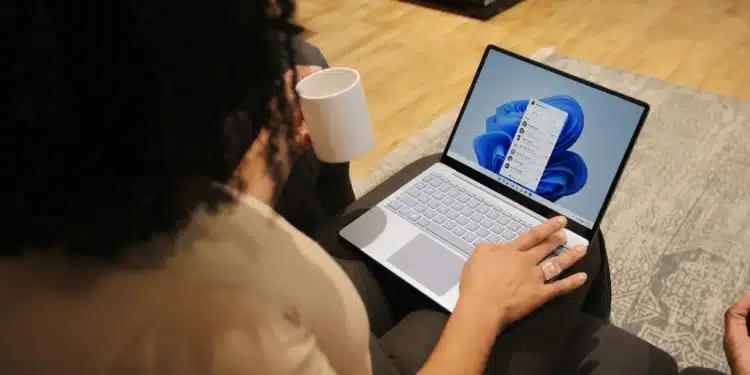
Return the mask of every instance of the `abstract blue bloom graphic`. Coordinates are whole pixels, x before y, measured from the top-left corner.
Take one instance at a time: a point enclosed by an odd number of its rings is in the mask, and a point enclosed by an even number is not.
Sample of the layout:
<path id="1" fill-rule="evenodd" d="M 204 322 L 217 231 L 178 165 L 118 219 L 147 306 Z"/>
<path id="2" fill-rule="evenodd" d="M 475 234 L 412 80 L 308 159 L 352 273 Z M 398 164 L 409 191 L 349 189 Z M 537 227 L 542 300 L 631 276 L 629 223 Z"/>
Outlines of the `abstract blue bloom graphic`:
<path id="1" fill-rule="evenodd" d="M 581 156 L 569 150 L 582 134 L 584 125 L 584 115 L 580 104 L 570 96 L 560 95 L 542 99 L 540 101 L 566 112 L 568 116 L 540 180 L 536 193 L 553 202 L 563 197 L 574 194 L 582 189 L 588 179 L 588 171 L 585 163 Z M 499 174 L 503 166 L 503 162 L 519 127 L 524 113 L 530 100 L 518 100 L 504 103 L 496 109 L 496 113 L 488 118 L 486 122 L 486 131 L 474 139 L 474 149 L 478 162 L 482 167 Z"/>

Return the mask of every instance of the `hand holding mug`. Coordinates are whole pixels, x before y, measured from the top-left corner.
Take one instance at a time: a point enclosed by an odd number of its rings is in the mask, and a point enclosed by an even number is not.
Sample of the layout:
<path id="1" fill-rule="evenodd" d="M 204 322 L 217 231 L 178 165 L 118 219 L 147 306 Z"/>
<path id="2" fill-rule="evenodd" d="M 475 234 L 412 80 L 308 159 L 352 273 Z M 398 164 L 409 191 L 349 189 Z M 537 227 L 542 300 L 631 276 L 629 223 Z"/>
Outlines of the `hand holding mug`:
<path id="1" fill-rule="evenodd" d="M 291 69 L 286 72 L 284 76 L 289 103 L 293 106 L 293 110 L 294 118 L 293 118 L 296 134 L 295 138 L 299 147 L 306 149 L 312 146 L 308 127 L 297 101 L 294 90 L 296 83 L 303 80 L 312 74 L 322 70 L 322 68 L 318 66 L 306 65 L 297 65 L 295 69 L 297 76 L 297 82 L 294 81 L 294 73 Z"/>

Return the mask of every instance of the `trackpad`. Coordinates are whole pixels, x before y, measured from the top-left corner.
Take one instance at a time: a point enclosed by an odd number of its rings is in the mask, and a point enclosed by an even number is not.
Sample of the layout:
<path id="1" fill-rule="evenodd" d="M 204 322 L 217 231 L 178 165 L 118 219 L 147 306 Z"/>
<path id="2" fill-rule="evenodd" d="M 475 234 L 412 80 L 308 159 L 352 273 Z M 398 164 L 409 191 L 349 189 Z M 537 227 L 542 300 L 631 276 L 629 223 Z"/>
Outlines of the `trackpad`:
<path id="1" fill-rule="evenodd" d="M 439 296 L 443 295 L 456 285 L 459 281 L 465 259 L 447 249 L 442 245 L 424 234 L 419 234 L 387 259 L 389 262 Z"/>

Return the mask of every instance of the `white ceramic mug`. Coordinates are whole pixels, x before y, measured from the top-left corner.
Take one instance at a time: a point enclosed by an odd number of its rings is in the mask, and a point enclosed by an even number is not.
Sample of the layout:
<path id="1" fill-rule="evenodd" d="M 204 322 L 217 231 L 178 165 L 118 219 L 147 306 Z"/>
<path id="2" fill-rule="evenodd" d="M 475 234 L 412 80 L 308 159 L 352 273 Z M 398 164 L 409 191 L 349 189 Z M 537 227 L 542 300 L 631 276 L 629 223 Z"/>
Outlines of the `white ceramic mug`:
<path id="1" fill-rule="evenodd" d="M 299 95 L 301 110 L 308 127 L 313 148 L 315 153 L 320 160 L 331 163 L 341 163 L 361 157 L 373 147 L 375 138 L 363 87 L 360 78 L 360 74 L 354 69 L 337 67 L 321 70 L 306 77 L 297 84 L 296 89 Z"/>

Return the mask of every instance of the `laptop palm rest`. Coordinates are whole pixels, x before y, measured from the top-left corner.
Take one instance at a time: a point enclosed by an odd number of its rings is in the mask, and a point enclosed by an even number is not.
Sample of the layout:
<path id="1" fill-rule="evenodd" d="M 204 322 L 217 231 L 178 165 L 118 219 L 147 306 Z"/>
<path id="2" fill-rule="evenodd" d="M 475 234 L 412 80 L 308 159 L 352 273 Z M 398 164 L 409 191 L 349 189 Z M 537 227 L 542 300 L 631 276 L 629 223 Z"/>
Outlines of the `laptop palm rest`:
<path id="1" fill-rule="evenodd" d="M 389 262 L 420 283 L 438 296 L 442 296 L 455 286 L 459 281 L 465 259 L 445 248 L 442 244 L 423 234 L 418 235 L 387 258 Z"/>

